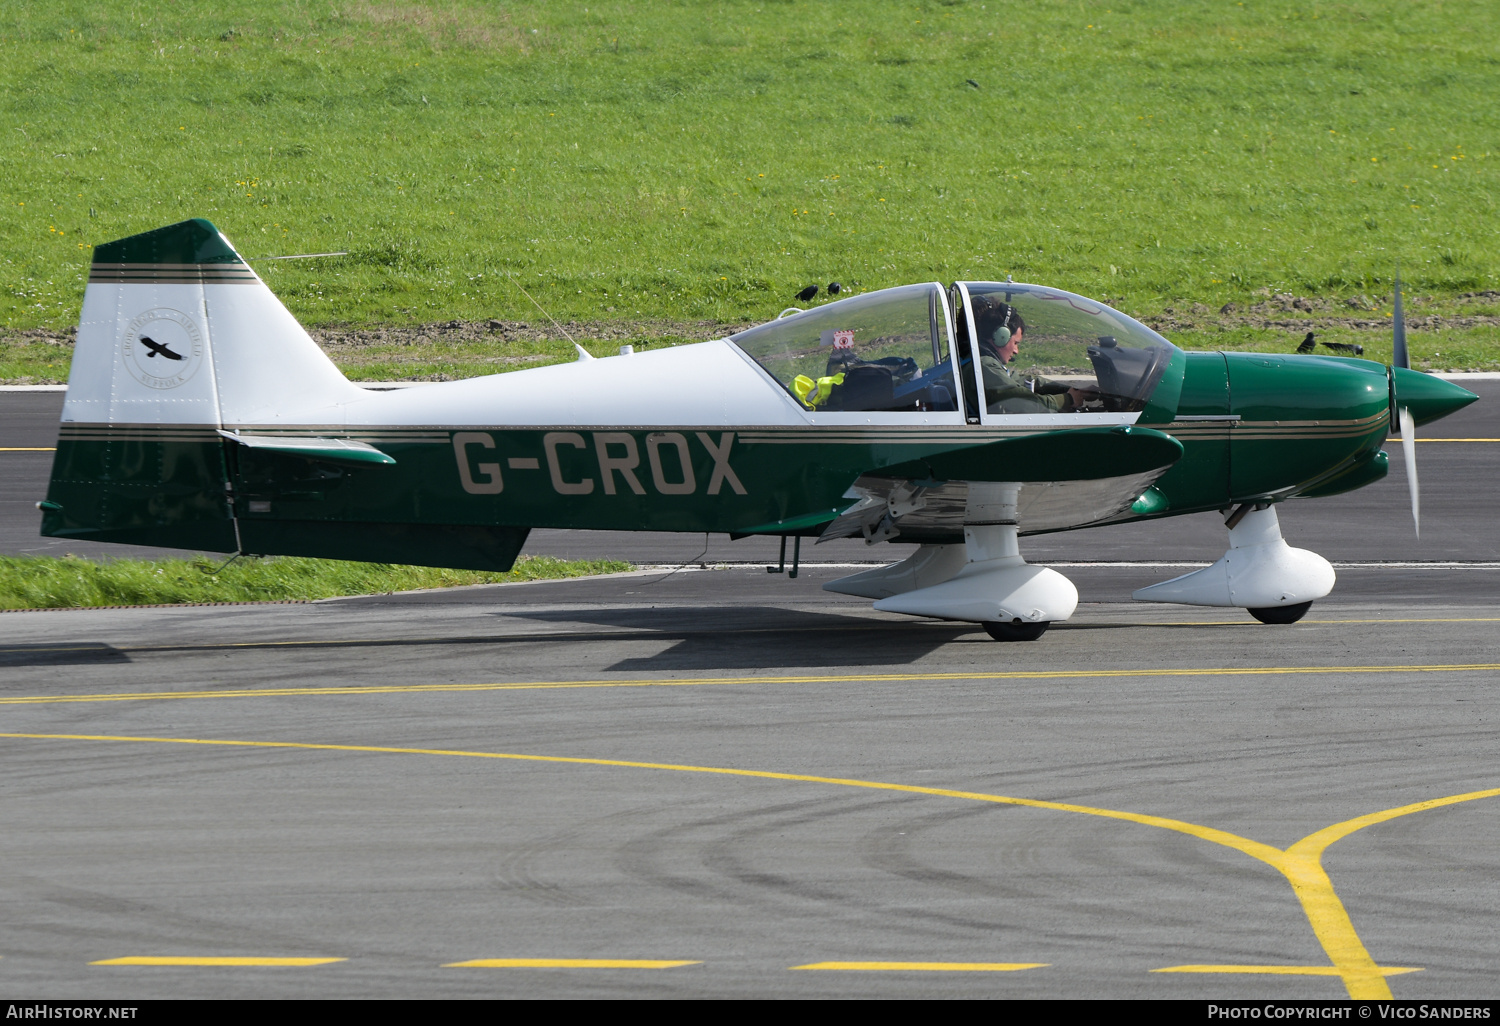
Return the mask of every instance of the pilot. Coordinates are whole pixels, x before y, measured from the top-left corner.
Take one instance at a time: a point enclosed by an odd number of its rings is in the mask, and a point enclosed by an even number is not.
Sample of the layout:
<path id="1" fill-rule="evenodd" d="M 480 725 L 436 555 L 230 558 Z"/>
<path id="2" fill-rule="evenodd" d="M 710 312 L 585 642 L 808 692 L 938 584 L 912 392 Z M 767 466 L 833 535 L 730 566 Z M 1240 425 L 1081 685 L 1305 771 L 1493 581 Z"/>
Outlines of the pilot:
<path id="1" fill-rule="evenodd" d="M 1032 388 L 1007 366 L 1015 358 L 1024 335 L 1025 323 L 1018 310 L 994 296 L 976 296 L 972 302 L 977 336 L 977 350 L 988 412 L 1017 414 L 1024 413 L 1073 412 L 1080 410 L 1087 401 L 1098 397 L 1097 391 L 1073 387 L 1038 376 L 1032 378 Z"/>

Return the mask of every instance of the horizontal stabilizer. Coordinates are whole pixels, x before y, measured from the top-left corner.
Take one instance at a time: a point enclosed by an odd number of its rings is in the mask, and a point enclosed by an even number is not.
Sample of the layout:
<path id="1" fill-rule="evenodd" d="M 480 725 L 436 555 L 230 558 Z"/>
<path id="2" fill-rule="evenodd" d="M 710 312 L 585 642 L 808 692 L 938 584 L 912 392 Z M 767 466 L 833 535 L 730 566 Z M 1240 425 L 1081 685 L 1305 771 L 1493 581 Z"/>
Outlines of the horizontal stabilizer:
<path id="1" fill-rule="evenodd" d="M 295 437 L 240 434 L 219 429 L 218 434 L 249 448 L 276 452 L 313 459 L 335 462 L 390 465 L 394 465 L 396 460 L 368 443 L 352 440 L 315 437 Z"/>

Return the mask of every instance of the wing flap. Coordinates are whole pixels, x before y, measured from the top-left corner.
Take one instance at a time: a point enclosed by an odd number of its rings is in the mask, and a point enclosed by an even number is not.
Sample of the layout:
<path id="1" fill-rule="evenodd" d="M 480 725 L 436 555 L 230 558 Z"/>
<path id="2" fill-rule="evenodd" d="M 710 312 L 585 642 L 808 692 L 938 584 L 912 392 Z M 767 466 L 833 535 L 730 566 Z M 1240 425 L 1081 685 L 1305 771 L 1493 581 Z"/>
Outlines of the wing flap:
<path id="1" fill-rule="evenodd" d="M 1020 481 L 1017 512 L 1021 533 L 1053 531 L 1099 523 L 1122 513 L 1180 458 L 1183 446 L 1176 439 L 1152 429 L 1131 426 L 1050 432 L 942 452 L 863 474 L 845 495 L 854 500 L 824 531 L 818 541 L 861 535 L 871 542 L 902 536 L 904 540 L 942 542 L 962 539 L 969 481 Z"/>

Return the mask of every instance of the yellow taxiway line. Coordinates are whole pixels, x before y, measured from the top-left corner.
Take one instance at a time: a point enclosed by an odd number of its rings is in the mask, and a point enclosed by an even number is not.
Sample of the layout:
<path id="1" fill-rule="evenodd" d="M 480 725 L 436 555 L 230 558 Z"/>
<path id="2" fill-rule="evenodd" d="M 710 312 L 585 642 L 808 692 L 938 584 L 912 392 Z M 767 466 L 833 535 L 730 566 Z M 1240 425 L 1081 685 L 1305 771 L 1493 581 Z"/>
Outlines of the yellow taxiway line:
<path id="1" fill-rule="evenodd" d="M 324 696 L 418 693 L 555 690 L 621 688 L 716 686 L 747 684 L 815 684 L 962 681 L 1037 680 L 1097 678 L 1206 677 L 1415 673 L 1500 672 L 1500 663 L 1461 663 L 1457 664 L 1161 668 L 1103 670 L 1049 670 L 985 672 L 824 675 L 775 675 L 711 678 L 586 680 L 551 682 L 507 682 L 463 684 L 382 685 L 100 693 L 56 696 L 0 696 L 0 706 L 216 698 Z"/>
<path id="2" fill-rule="evenodd" d="M 273 957 L 251 956 L 128 956 L 91 962 L 90 965 L 103 966 L 173 966 L 214 967 L 265 966 L 280 967 L 302 967 L 335 963 L 348 960 L 340 957 Z"/>
<path id="3" fill-rule="evenodd" d="M 789 967 L 793 970 L 880 971 L 967 972 L 1007 972 L 1046 967 L 1046 963 L 937 962 L 903 961 L 826 961 Z"/>
<path id="4" fill-rule="evenodd" d="M 0 733 L 0 737 L 17 739 L 162 744 L 455 757 L 678 772 L 808 783 L 939 797 L 1081 814 L 1159 828 L 1230 848 L 1273 867 L 1285 877 L 1299 901 L 1313 931 L 1353 1000 L 1391 998 L 1384 969 L 1376 964 L 1363 945 L 1320 860 L 1329 845 L 1363 828 L 1410 814 L 1469 801 L 1500 796 L 1500 787 L 1441 797 L 1368 814 L 1325 827 L 1283 850 L 1233 833 L 1172 818 L 1104 808 L 951 789 L 846 778 L 736 768 L 513 753 L 318 743 L 71 734 Z"/>
<path id="5" fill-rule="evenodd" d="M 1150 970 L 1154 973 L 1244 974 L 1255 975 L 1341 976 L 1341 970 L 1335 966 L 1236 965 L 1183 965 Z M 1377 967 L 1383 976 L 1390 976 L 1423 971 L 1420 967 Z"/>
<path id="6" fill-rule="evenodd" d="M 593 969 L 663 969 L 702 964 L 702 961 L 681 960 L 567 959 L 551 958 L 503 958 L 499 959 L 481 959 L 445 964 L 443 968 L 534 968 Z"/>

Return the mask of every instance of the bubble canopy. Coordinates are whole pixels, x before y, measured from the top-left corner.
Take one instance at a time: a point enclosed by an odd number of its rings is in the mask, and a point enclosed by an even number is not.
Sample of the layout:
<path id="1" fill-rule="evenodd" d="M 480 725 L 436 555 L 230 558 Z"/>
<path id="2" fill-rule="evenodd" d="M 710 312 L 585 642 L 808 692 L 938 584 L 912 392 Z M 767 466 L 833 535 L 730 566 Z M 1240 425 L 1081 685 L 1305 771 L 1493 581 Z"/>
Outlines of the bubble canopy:
<path id="1" fill-rule="evenodd" d="M 1008 414 L 1046 412 L 1135 412 L 1143 408 L 1170 362 L 1176 347 L 1144 324 L 1102 303 L 1060 289 L 1015 283 L 966 282 L 954 287 L 955 306 L 962 309 L 968 323 L 959 325 L 961 337 L 972 331 L 988 413 Z M 996 363 L 1014 387 L 997 387 Z M 1031 393 L 1030 397 L 1017 394 L 1017 387 Z"/>
<path id="2" fill-rule="evenodd" d="M 945 290 L 937 283 L 902 286 L 837 301 L 737 333 L 730 340 L 782 385 L 803 408 L 814 413 L 866 412 L 932 414 L 987 421 L 1010 415 L 1135 413 L 1143 408 L 1171 360 L 1176 347 L 1148 327 L 1102 303 L 1058 289 L 1017 283 L 960 282 Z"/>
<path id="3" fill-rule="evenodd" d="M 729 339 L 776 379 L 806 409 L 817 412 L 955 412 L 959 409 L 949 342 L 951 320 L 943 288 L 935 282 L 881 290 L 823 305 L 735 334 Z"/>

